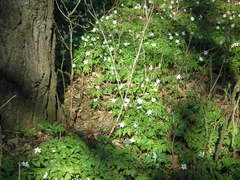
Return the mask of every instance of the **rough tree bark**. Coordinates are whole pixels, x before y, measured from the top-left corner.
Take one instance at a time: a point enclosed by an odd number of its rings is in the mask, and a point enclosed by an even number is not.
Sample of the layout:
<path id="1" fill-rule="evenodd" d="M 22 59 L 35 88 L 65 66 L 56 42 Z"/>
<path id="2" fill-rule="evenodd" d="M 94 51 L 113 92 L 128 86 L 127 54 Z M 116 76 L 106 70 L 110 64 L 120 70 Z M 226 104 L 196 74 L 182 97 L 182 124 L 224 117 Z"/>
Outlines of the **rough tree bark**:
<path id="1" fill-rule="evenodd" d="M 45 120 L 53 121 L 57 120 L 61 120 L 64 118 L 61 106 L 58 100 L 56 88 L 57 86 L 57 82 L 55 70 L 55 59 L 54 55 L 55 47 L 55 36 L 53 28 L 53 20 L 54 0 L 0 0 L 0 106 L 6 102 L 15 95 L 17 96 L 10 101 L 5 106 L 0 109 L 1 124 L 4 130 L 13 128 L 17 125 L 26 128 L 34 127 L 38 123 Z"/>

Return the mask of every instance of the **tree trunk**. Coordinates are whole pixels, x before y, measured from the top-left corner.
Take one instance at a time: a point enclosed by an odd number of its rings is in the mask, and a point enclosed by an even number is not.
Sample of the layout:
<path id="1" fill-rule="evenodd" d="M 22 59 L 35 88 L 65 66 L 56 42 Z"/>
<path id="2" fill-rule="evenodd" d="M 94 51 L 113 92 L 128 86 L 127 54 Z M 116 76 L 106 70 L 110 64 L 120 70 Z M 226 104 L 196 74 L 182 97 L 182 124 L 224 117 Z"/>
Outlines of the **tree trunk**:
<path id="1" fill-rule="evenodd" d="M 53 28 L 53 20 L 54 0 L 0 0 L 0 108 L 1 124 L 4 129 L 11 129 L 18 125 L 21 127 L 28 128 L 33 127 L 38 123 L 45 120 L 52 121 L 64 119 L 63 112 L 57 96 L 57 82 L 55 70 L 55 59 L 54 55 L 55 47 L 55 36 Z"/>

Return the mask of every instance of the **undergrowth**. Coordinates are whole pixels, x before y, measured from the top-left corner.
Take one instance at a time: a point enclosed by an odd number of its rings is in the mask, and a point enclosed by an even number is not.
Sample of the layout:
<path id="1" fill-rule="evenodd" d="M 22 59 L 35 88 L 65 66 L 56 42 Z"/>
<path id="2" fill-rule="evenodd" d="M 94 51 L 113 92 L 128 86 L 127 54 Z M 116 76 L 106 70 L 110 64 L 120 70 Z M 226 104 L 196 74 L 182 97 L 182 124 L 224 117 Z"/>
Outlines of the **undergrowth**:
<path id="1" fill-rule="evenodd" d="M 138 0 L 123 0 L 114 7 L 100 17 L 93 8 L 90 2 L 82 12 L 91 16 L 87 22 L 90 28 L 86 28 L 84 33 L 75 38 L 81 39 L 74 53 L 74 58 L 72 64 L 74 77 L 83 76 L 91 79 L 93 87 L 88 93 L 92 100 L 93 109 L 110 111 L 117 122 L 108 136 L 99 136 L 94 138 L 92 143 L 85 142 L 78 137 L 72 136 L 61 137 L 57 134 L 65 131 L 59 126 L 55 127 L 45 124 L 39 126 L 40 129 L 58 135 L 42 143 L 32 151 L 28 151 L 13 158 L 9 156 L 3 160 L 5 167 L 2 172 L 1 177 L 17 178 L 19 176 L 26 179 L 153 179 L 240 179 L 239 159 L 240 143 L 238 128 L 239 118 L 232 109 L 235 104 L 230 104 L 231 94 L 239 79 L 239 35 L 240 13 L 238 1 L 206 0 L 199 1 L 185 0 L 168 1 L 164 0 L 151 0 L 147 2 Z M 220 131 L 227 121 L 228 125 L 225 131 Z M 232 120 L 228 121 L 230 115 Z"/>

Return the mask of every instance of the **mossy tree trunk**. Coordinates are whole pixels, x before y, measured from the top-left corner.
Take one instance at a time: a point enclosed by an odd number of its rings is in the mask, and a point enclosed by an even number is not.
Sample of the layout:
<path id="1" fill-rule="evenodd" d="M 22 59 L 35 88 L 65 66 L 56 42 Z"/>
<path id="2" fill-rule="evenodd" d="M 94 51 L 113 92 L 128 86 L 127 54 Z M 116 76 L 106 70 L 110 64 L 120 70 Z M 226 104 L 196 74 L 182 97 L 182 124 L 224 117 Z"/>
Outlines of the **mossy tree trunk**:
<path id="1" fill-rule="evenodd" d="M 55 70 L 55 59 L 54 55 L 55 47 L 55 36 L 53 28 L 53 20 L 54 0 L 0 0 L 0 105 L 7 104 L 0 109 L 1 123 L 3 129 L 11 129 L 18 125 L 21 127 L 28 128 L 33 127 L 40 122 L 46 120 L 50 121 L 61 120 L 64 118 L 62 109 L 58 99 L 56 87 L 57 87 L 57 82 Z M 9 99 L 10 101 L 6 103 Z"/>

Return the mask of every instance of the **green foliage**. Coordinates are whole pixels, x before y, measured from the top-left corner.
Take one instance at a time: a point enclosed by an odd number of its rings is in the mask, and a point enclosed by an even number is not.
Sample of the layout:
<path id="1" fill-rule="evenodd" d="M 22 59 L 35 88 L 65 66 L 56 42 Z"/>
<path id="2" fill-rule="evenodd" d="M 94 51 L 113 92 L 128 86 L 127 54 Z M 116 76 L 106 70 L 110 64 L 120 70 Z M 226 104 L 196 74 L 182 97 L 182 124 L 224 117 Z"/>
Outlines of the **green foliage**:
<path id="1" fill-rule="evenodd" d="M 62 124 L 56 121 L 57 122 L 50 123 L 46 121 L 44 122 L 43 122 L 37 126 L 38 129 L 44 132 L 48 133 L 52 135 L 58 135 L 63 133 L 63 131 L 64 133 L 66 129 L 64 128 Z"/>
<path id="2" fill-rule="evenodd" d="M 183 139 L 186 143 L 186 147 L 196 152 L 204 152 L 209 157 L 213 155 L 215 147 L 217 143 L 219 135 L 218 130 L 222 126 L 225 119 L 221 113 L 220 109 L 211 103 L 207 102 L 202 102 L 198 99 L 192 98 L 194 99 L 183 100 L 185 101 L 180 102 L 176 105 L 175 120 L 175 130 L 174 134 L 175 138 L 179 139 Z M 180 142 L 175 142 L 178 143 Z"/>
<path id="3" fill-rule="evenodd" d="M 92 81 L 94 86 L 92 95 L 100 100 L 107 96 L 113 98 L 106 102 L 102 102 L 106 109 L 112 112 L 114 116 L 120 120 L 114 137 L 128 143 L 128 149 L 132 152 L 136 151 L 142 153 L 141 157 L 154 154 L 154 158 L 146 158 L 145 163 L 156 162 L 150 166 L 158 167 L 159 163 L 167 165 L 169 161 L 168 155 L 171 153 L 178 154 L 182 163 L 197 164 L 200 155 L 212 162 L 219 136 L 219 132 L 225 120 L 223 113 L 215 104 L 206 100 L 202 100 L 195 95 L 179 101 L 180 96 L 178 89 L 188 83 L 191 78 L 188 74 L 198 73 L 203 75 L 208 74 L 208 69 L 212 68 L 211 72 L 218 72 L 221 66 L 235 73 L 239 68 L 238 48 L 235 43 L 239 41 L 236 35 L 237 22 L 239 21 L 238 11 L 230 2 L 226 7 L 227 2 L 217 1 L 183 1 L 179 2 L 159 0 L 150 1 L 146 4 L 142 1 L 131 1 L 125 0 L 120 7 L 107 13 L 98 21 L 91 31 L 86 32 L 82 37 L 82 46 L 75 53 L 76 61 L 74 70 L 76 74 L 83 75 L 101 74 Z M 231 153 L 230 147 L 230 132 L 224 140 L 223 154 Z M 167 93 L 174 100 L 167 100 L 159 91 Z M 146 16 L 146 7 L 153 10 L 151 16 Z M 211 177 L 218 177 L 218 173 L 213 170 Z M 181 152 L 191 152 L 189 156 Z M 144 28 L 149 21 L 147 29 L 143 32 Z M 192 171 L 194 177 L 197 171 Z M 235 48 L 230 47 L 234 42 Z M 225 62 L 228 57 L 229 64 Z"/>
<path id="4" fill-rule="evenodd" d="M 74 53 L 73 69 L 75 76 L 83 76 L 90 77 L 92 87 L 89 92 L 92 107 L 98 110 L 110 111 L 117 120 L 115 130 L 110 139 L 104 136 L 98 137 L 93 147 L 89 147 L 77 137 L 66 137 L 62 139 L 51 139 L 39 145 L 40 153 L 27 152 L 28 157 L 24 154 L 13 159 L 5 158 L 2 177 L 11 177 L 16 178 L 18 166 L 16 162 L 29 161 L 30 168 L 21 168 L 21 176 L 26 179 L 42 179 L 45 175 L 49 179 L 140 179 L 166 179 L 166 177 L 173 179 L 239 179 L 239 159 L 232 157 L 232 151 L 240 152 L 240 137 L 235 125 L 230 124 L 223 139 L 219 161 L 215 163 L 214 156 L 219 140 L 222 126 L 227 118 L 217 104 L 207 99 L 208 89 L 198 89 L 198 83 L 191 86 L 192 82 L 198 78 L 203 79 L 207 77 L 206 84 L 212 88 L 214 78 L 218 79 L 218 73 L 222 82 L 231 72 L 236 80 L 239 80 L 240 59 L 239 50 L 239 32 L 240 12 L 236 5 L 237 1 L 207 0 L 199 1 L 191 0 L 177 1 L 155 0 L 144 1 L 138 0 L 122 0 L 116 7 L 110 8 L 114 3 L 106 4 L 108 11 L 102 12 L 99 5 L 95 15 L 92 10 L 99 1 L 94 1 L 92 6 L 80 6 L 74 17 L 79 17 L 78 23 L 86 25 L 84 29 L 76 30 L 73 44 L 76 49 Z M 66 131 L 61 125 L 44 123 L 38 126 L 40 130 L 55 135 Z M 68 30 L 64 27 L 61 31 L 65 40 L 69 42 Z M 71 10 L 77 1 L 64 0 Z M 61 49 L 62 55 L 66 53 L 67 49 Z"/>
<path id="5" fill-rule="evenodd" d="M 4 159 L 4 167 L 3 171 L 6 174 L 1 174 L 0 177 L 4 178 L 14 179 L 18 177 L 18 168 L 16 162 L 22 163 L 23 161 L 29 163 L 29 167 L 21 167 L 21 179 L 64 179 L 68 180 L 73 179 L 85 179 L 89 178 L 100 179 L 119 179 L 132 178 L 141 179 L 145 177 L 144 179 L 148 179 L 157 175 L 161 175 L 164 176 L 164 172 L 160 168 L 153 170 L 154 169 L 149 169 L 137 159 L 137 154 L 132 154 L 126 149 L 117 149 L 112 145 L 104 145 L 107 140 L 102 139 L 100 144 L 96 144 L 96 148 L 91 149 L 78 137 L 71 137 L 69 136 L 62 139 L 54 138 L 47 141 L 39 145 L 40 152 L 28 152 L 27 154 L 33 154 L 31 158 L 28 158 L 19 156 L 12 159 Z"/>

